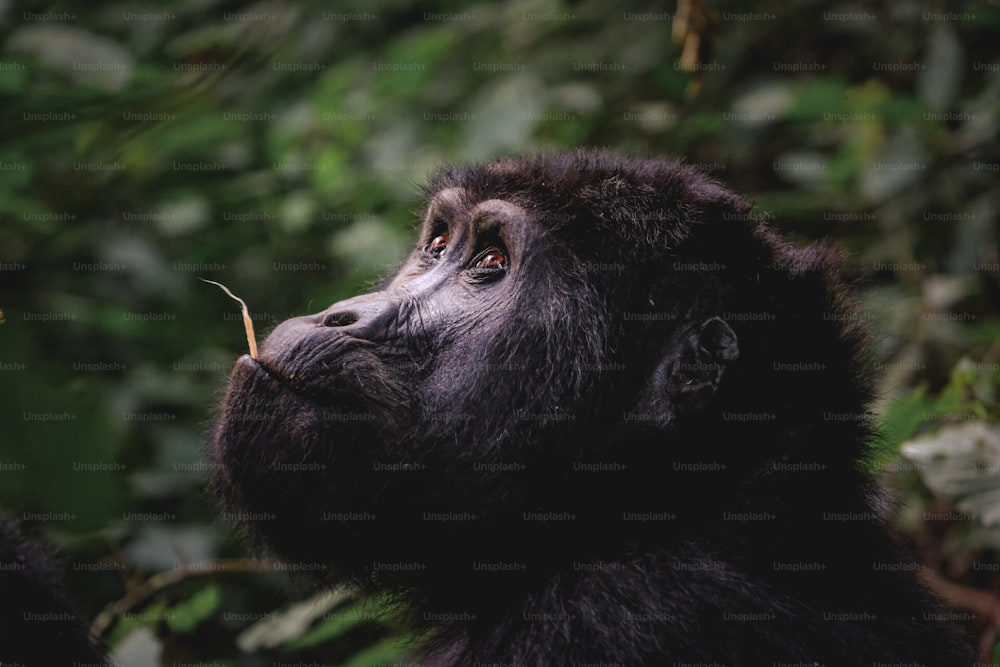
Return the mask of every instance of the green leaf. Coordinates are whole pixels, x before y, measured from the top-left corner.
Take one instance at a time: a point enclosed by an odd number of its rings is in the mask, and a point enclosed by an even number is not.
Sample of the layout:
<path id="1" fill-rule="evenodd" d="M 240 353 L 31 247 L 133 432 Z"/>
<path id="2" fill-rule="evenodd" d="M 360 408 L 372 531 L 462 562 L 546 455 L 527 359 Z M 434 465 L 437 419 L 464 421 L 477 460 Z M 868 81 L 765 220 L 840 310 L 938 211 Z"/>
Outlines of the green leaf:
<path id="1" fill-rule="evenodd" d="M 392 618 L 399 611 L 394 608 L 389 596 L 380 596 L 328 612 L 324 615 L 324 619 L 308 632 L 285 646 L 289 649 L 299 649 L 318 645 L 344 635 L 360 625 L 366 623 L 381 623 Z"/>
<path id="2" fill-rule="evenodd" d="M 975 371 L 964 367 L 965 366 L 959 363 L 952 371 L 948 384 L 928 407 L 928 416 L 936 417 L 946 415 L 969 412 L 969 394 L 977 376 Z"/>
<path id="3" fill-rule="evenodd" d="M 788 112 L 788 118 L 793 121 L 819 121 L 825 119 L 829 113 L 844 111 L 847 88 L 844 83 L 830 78 L 816 78 L 798 87 L 795 93 L 792 105 Z"/>
<path id="4" fill-rule="evenodd" d="M 287 648 L 294 650 L 318 645 L 337 638 L 346 634 L 363 623 L 377 622 L 377 618 L 369 612 L 361 608 L 363 605 L 353 605 L 345 609 L 328 612 L 323 620 L 308 632 L 299 638 L 288 644 Z"/>
<path id="5" fill-rule="evenodd" d="M 901 445 L 914 434 L 923 421 L 928 407 L 928 402 L 925 396 L 926 392 L 926 386 L 922 385 L 908 395 L 893 403 L 889 406 L 882 420 L 881 429 L 882 436 L 874 443 L 872 453 L 869 459 L 870 469 L 879 469 L 897 456 Z"/>
<path id="6" fill-rule="evenodd" d="M 221 599 L 220 591 L 216 585 L 212 584 L 194 594 L 191 598 L 172 607 L 167 618 L 167 624 L 173 632 L 191 632 L 203 621 L 212 616 L 219 606 Z"/>
<path id="7" fill-rule="evenodd" d="M 391 664 L 397 663 L 400 657 L 408 650 L 416 645 L 414 637 L 395 637 L 380 642 L 372 647 L 357 654 L 349 662 L 344 663 L 344 667 L 368 667 L 372 665 Z"/>
<path id="8" fill-rule="evenodd" d="M 164 604 L 156 603 L 139 612 L 127 612 L 119 617 L 106 641 L 108 646 L 117 647 L 134 629 L 142 627 L 155 628 L 165 613 L 165 608 Z"/>
<path id="9" fill-rule="evenodd" d="M 22 63 L 7 63 L 8 67 L 0 68 L 0 94 L 11 95 L 20 93 L 25 87 L 28 81 L 27 70 L 27 66 Z"/>
<path id="10" fill-rule="evenodd" d="M 962 386 L 955 384 L 949 384 L 936 398 L 929 407 L 929 415 L 936 416 L 946 415 L 959 412 L 965 402 L 965 391 Z"/>

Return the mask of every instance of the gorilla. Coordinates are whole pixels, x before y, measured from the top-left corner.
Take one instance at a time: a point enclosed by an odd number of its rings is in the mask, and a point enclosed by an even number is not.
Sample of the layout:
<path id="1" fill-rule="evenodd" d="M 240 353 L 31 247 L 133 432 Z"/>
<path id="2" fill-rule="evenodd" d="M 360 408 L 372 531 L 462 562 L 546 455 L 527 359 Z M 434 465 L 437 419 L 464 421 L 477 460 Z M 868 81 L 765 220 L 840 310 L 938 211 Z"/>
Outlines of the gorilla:
<path id="1" fill-rule="evenodd" d="M 61 568 L 50 554 L 47 545 L 23 532 L 10 517 L 0 514 L 0 665 L 15 667 L 107 666 L 99 641 L 90 636 L 83 618 L 77 614 L 60 579 Z"/>
<path id="2" fill-rule="evenodd" d="M 280 324 L 265 338 L 258 358 L 243 356 L 235 364 L 210 445 L 221 499 L 244 518 L 247 532 L 285 560 L 316 565 L 321 584 L 345 583 L 394 595 L 421 630 L 427 657 L 444 665 L 568 665 L 972 665 L 972 650 L 941 618 L 939 603 L 919 582 L 920 564 L 891 538 L 878 513 L 878 493 L 865 465 L 874 435 L 866 410 L 871 394 L 864 332 L 857 325 L 835 253 L 821 246 L 795 247 L 762 224 L 744 200 L 684 163 L 582 151 L 519 157 L 441 170 L 431 181 L 418 242 L 406 261 L 375 290 Z"/>

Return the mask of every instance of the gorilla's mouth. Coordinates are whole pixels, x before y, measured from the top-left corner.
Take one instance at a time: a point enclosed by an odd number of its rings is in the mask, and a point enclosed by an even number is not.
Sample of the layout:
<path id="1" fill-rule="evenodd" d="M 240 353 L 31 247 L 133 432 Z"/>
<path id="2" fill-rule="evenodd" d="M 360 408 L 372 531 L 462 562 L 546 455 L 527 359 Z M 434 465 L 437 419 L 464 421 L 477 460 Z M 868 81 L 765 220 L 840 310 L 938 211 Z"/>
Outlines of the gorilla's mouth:
<path id="1" fill-rule="evenodd" d="M 292 395 L 304 402 L 321 408 L 336 405 L 352 404 L 360 403 L 357 393 L 321 383 L 321 378 L 314 378 L 312 383 L 307 383 L 297 378 L 294 370 L 282 369 L 269 360 L 260 358 L 255 359 L 244 353 L 237 361 L 231 376 L 231 382 L 240 381 L 245 382 L 251 378 L 254 382 L 249 386 L 268 386 Z"/>
<path id="2" fill-rule="evenodd" d="M 244 368 L 246 372 L 252 373 L 264 379 L 282 384 L 282 382 L 257 359 L 252 358 L 249 354 L 244 354 L 236 361 L 236 368 Z"/>
<path id="3" fill-rule="evenodd" d="M 249 354 L 244 354 L 238 359 L 233 372 L 234 377 L 238 372 L 248 373 L 262 382 L 276 384 L 282 389 L 306 401 L 315 402 L 315 397 L 306 395 L 305 390 L 286 374 L 282 373 L 266 362 L 252 358 Z"/>
<path id="4" fill-rule="evenodd" d="M 285 374 L 277 370 L 271 365 L 258 359 L 254 359 L 249 354 L 243 354 L 237 361 L 231 374 L 230 384 L 235 386 L 238 382 L 241 391 L 248 391 L 243 387 L 265 386 L 292 394 L 298 398 L 311 403 L 316 403 L 315 397 L 308 396 L 304 390 Z"/>

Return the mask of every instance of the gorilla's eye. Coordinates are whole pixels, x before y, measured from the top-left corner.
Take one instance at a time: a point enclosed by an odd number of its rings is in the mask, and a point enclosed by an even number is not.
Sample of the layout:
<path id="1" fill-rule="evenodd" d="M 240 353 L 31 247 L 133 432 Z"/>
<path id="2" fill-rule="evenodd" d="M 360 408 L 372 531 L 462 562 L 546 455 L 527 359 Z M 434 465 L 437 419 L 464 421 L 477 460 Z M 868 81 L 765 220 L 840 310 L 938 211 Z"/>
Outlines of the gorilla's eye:
<path id="1" fill-rule="evenodd" d="M 496 248 L 490 248 L 476 258 L 473 264 L 473 268 L 489 270 L 506 269 L 508 261 L 506 255 L 500 250 Z"/>
<path id="2" fill-rule="evenodd" d="M 449 238 L 448 234 L 445 233 L 437 236 L 431 240 L 431 242 L 425 247 L 425 251 L 435 258 L 440 258 L 446 250 Z"/>

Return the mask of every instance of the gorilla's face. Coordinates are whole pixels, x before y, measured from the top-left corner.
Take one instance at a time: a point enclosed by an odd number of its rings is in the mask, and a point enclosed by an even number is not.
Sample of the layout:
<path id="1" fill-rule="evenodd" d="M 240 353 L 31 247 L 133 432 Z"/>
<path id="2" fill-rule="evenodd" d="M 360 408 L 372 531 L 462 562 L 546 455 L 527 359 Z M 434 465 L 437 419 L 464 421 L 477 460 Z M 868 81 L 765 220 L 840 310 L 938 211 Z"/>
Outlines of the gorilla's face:
<path id="1" fill-rule="evenodd" d="M 215 434 L 214 455 L 222 471 L 218 480 L 230 502 L 242 509 L 261 534 L 288 556 L 329 561 L 340 542 L 365 565 L 386 541 L 403 539 L 423 523 L 424 512 L 454 512 L 477 516 L 522 506 L 527 497 L 528 474 L 514 474 L 538 465 L 542 439 L 551 449 L 568 440 L 589 417 L 577 411 L 596 400 L 602 385 L 593 381 L 607 353 L 607 328 L 575 266 L 568 264 L 539 219 L 513 200 L 477 197 L 460 187 L 448 187 L 431 196 L 417 246 L 398 271 L 379 290 L 337 303 L 321 313 L 283 321 L 262 343 L 258 361 L 244 355 L 236 364 Z"/>
<path id="2" fill-rule="evenodd" d="M 383 447 L 392 445 L 390 433 L 415 437 L 410 431 L 426 419 L 463 420 L 456 411 L 473 385 L 505 374 L 489 365 L 495 351 L 515 339 L 531 335 L 536 321 L 523 315 L 516 289 L 522 274 L 534 271 L 543 239 L 520 207 L 497 199 L 466 205 L 459 190 L 450 189 L 433 197 L 418 246 L 396 274 L 377 291 L 335 304 L 322 313 L 284 321 L 264 342 L 258 363 L 244 357 L 232 393 L 243 400 L 273 384 L 287 400 L 285 425 L 307 419 L 312 433 L 315 418 L 332 423 L 337 440 L 354 433 L 380 437 L 368 444 L 366 454 L 374 459 Z M 418 463 L 423 453 L 412 443 L 399 442 L 406 462 Z M 243 388 L 243 378 L 261 380 Z"/>

